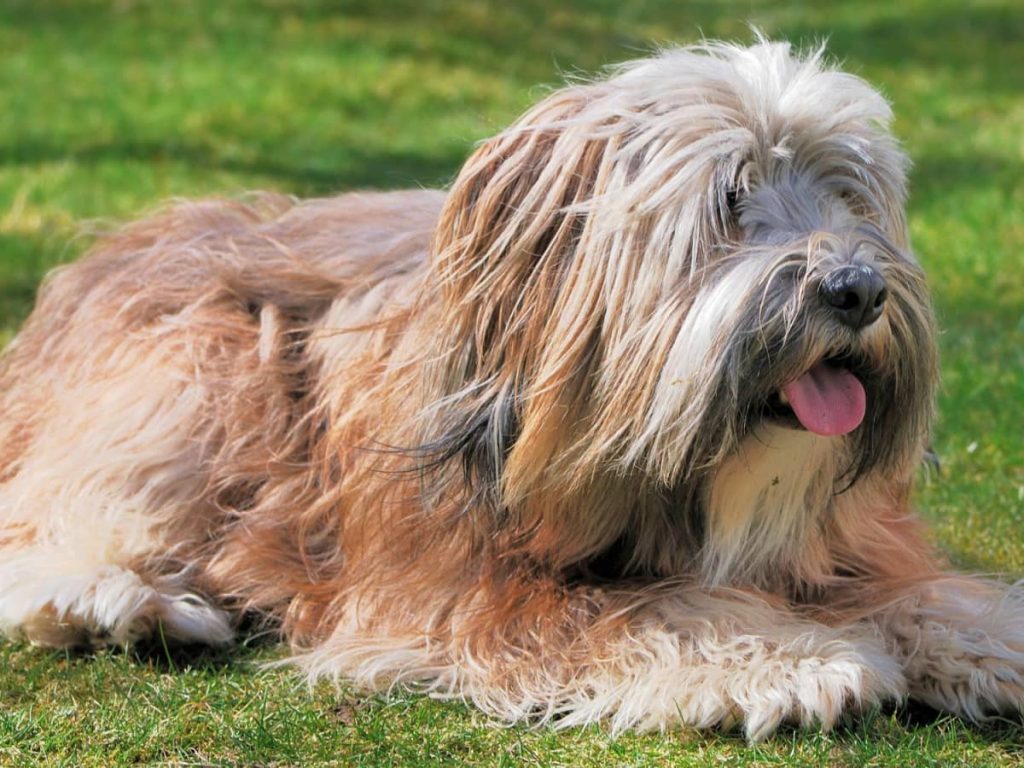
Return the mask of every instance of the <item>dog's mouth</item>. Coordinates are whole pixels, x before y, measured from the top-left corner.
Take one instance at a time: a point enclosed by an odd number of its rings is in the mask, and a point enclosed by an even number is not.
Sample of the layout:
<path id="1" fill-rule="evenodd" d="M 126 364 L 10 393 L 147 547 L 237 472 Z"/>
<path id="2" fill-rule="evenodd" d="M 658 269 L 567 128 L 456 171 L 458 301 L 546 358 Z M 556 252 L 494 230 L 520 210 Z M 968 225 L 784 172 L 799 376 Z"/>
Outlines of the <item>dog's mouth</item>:
<path id="1" fill-rule="evenodd" d="M 840 357 L 829 357 L 820 361 L 800 375 L 786 383 L 770 397 L 766 405 L 766 417 L 772 421 L 791 428 L 802 429 L 827 437 L 849 434 L 863 422 L 866 413 L 867 399 L 864 385 L 853 369 L 852 360 Z"/>

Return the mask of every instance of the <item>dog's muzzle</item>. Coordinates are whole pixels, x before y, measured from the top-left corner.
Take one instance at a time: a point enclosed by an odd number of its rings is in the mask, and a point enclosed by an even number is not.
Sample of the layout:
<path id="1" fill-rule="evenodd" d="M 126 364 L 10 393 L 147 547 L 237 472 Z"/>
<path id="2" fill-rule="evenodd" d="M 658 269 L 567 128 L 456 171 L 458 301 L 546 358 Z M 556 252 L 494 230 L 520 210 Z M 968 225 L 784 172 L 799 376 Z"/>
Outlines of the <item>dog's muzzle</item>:
<path id="1" fill-rule="evenodd" d="M 848 434 L 861 425 L 866 415 L 867 395 L 860 373 L 850 359 L 827 355 L 795 378 L 785 383 L 769 404 L 769 409 L 777 420 L 828 437 Z M 884 278 L 878 270 L 865 263 L 838 267 L 823 278 L 818 289 L 820 301 L 836 320 L 856 332 L 866 328 L 878 320 L 883 314 L 888 293 Z"/>

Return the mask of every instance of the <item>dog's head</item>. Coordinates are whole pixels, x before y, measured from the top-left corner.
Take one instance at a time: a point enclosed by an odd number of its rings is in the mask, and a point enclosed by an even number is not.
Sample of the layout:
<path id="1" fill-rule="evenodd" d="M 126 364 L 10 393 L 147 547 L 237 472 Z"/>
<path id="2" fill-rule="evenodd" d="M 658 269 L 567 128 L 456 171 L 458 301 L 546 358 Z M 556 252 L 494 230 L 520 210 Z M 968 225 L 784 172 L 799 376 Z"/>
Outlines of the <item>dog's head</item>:
<path id="1" fill-rule="evenodd" d="M 905 479 L 921 456 L 929 426 L 936 369 L 933 321 L 924 278 L 910 251 L 904 214 L 906 159 L 887 129 L 891 113 L 885 100 L 862 80 L 824 66 L 820 52 L 800 59 L 786 45 L 762 42 L 750 48 L 716 44 L 678 50 L 622 66 L 608 79 L 558 90 L 470 157 L 455 183 L 436 233 L 432 267 L 440 293 L 442 346 L 430 381 L 435 397 L 431 427 L 441 451 L 463 456 L 470 480 L 503 509 L 580 489 L 604 476 L 664 492 L 680 504 L 710 505 L 715 474 L 753 442 L 783 444 L 794 472 L 804 471 L 803 454 L 817 455 L 815 466 L 829 474 L 828 493 L 836 494 L 874 473 Z"/>

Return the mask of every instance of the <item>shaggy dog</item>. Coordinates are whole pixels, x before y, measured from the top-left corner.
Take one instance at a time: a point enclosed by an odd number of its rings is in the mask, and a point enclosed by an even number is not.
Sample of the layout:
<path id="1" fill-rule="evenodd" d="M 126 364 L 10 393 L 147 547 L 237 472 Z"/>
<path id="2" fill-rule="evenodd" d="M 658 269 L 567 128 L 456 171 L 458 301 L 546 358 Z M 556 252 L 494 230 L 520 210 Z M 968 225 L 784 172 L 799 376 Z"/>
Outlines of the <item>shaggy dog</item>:
<path id="1" fill-rule="evenodd" d="M 366 193 L 302 202 L 272 195 L 177 205 L 103 240 L 87 258 L 48 277 L 32 316 L 6 353 L 0 374 L 0 625 L 6 633 L 48 646 L 129 642 L 157 629 L 183 642 L 228 643 L 243 611 L 272 618 L 310 676 L 344 678 L 374 690 L 400 683 L 469 700 L 495 716 L 571 725 L 604 720 L 614 729 L 742 723 L 750 739 L 762 738 L 784 721 L 829 727 L 843 711 L 907 696 L 974 719 L 1024 702 L 1024 605 L 1018 591 L 946 571 L 907 503 L 926 446 L 937 377 L 935 330 L 924 276 L 910 250 L 904 211 L 906 158 L 887 130 L 890 108 L 864 81 L 765 40 L 750 48 L 713 44 L 673 50 L 617 68 L 607 79 L 559 89 L 472 155 L 448 192 Z"/>

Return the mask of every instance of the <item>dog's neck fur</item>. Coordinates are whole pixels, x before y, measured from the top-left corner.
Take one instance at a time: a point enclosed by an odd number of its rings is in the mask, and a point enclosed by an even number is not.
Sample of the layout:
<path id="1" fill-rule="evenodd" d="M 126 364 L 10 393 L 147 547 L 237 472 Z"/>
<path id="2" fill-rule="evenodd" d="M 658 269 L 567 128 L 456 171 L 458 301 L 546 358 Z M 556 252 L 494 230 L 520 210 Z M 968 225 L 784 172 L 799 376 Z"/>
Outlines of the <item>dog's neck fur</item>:
<path id="1" fill-rule="evenodd" d="M 710 481 L 706 494 L 706 535 L 701 561 L 701 578 L 710 586 L 742 583 L 763 584 L 787 569 L 787 564 L 801 557 L 809 538 L 818 528 L 820 514 L 829 508 L 829 497 L 833 493 L 836 464 L 835 441 L 808 433 L 768 425 L 745 439 L 735 454 L 723 463 Z"/>

